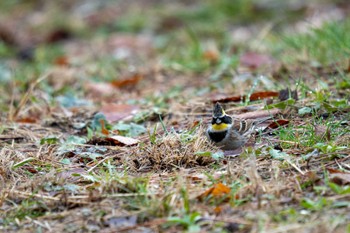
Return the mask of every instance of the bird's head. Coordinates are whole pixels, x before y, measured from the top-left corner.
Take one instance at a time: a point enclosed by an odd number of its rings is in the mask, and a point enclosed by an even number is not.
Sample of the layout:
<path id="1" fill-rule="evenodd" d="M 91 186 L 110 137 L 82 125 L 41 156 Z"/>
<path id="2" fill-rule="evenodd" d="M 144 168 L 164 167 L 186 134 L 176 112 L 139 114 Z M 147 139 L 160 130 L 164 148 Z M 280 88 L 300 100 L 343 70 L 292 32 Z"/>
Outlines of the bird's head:
<path id="1" fill-rule="evenodd" d="M 224 131 L 228 129 L 232 124 L 232 118 L 226 114 L 224 110 L 221 105 L 217 102 L 214 107 L 213 111 L 213 115 L 211 125 L 212 123 L 212 129 L 215 131 Z"/>

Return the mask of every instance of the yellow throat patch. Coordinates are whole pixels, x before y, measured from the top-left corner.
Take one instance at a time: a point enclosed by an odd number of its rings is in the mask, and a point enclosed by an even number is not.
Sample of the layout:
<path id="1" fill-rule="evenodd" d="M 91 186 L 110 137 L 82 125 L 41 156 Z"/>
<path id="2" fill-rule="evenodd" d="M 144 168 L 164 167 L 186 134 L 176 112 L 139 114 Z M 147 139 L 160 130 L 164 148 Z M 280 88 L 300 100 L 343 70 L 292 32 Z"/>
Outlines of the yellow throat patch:
<path id="1" fill-rule="evenodd" d="M 222 124 L 212 124 L 212 129 L 216 131 L 223 131 L 227 129 L 229 125 L 225 123 L 220 123 Z"/>

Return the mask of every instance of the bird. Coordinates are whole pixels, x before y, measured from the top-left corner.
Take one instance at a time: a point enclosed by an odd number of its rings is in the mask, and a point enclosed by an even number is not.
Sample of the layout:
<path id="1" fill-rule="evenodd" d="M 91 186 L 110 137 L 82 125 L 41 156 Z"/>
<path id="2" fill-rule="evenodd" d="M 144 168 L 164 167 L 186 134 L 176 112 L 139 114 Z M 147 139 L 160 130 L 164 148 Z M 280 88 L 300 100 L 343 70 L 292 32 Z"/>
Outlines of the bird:
<path id="1" fill-rule="evenodd" d="M 215 145 L 224 150 L 235 150 L 244 146 L 244 145 L 248 140 L 251 134 L 254 130 L 256 125 L 256 121 L 250 120 L 236 119 L 226 114 L 222 106 L 217 102 L 214 106 L 212 119 L 211 123 L 206 131 L 206 135 L 209 140 Z"/>

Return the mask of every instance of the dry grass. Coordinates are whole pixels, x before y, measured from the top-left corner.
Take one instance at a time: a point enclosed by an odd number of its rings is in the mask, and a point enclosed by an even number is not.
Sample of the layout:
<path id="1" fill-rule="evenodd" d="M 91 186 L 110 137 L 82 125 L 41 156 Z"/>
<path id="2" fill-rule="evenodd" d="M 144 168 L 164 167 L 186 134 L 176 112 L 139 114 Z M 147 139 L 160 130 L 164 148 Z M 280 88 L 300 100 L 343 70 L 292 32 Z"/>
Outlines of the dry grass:
<path id="1" fill-rule="evenodd" d="M 210 152 L 214 153 L 218 150 L 210 144 L 204 136 L 205 125 L 180 132 L 159 130 L 141 138 L 139 145 L 130 147 L 105 146 L 102 157 L 96 159 L 84 158 L 81 154 L 94 149 L 95 145 L 78 145 L 69 153 L 59 153 L 59 145 L 39 145 L 40 139 L 54 134 L 63 139 L 67 137 L 71 131 L 61 128 L 65 133 L 53 128 L 42 127 L 34 124 L 18 124 L 15 126 L 6 126 L 3 132 L 0 165 L 2 186 L 0 203 L 4 207 L 2 213 L 8 219 L 17 219 L 20 225 L 10 225 L 3 229 L 10 231 L 19 228 L 23 233 L 38 228 L 54 231 L 61 231 L 71 229 L 75 231 L 92 231 L 99 229 L 104 232 L 140 230 L 144 228 L 155 231 L 163 231 L 168 215 L 184 215 L 183 208 L 186 202 L 183 190 L 187 193 L 192 209 L 203 213 L 203 229 L 209 231 L 219 225 L 227 229 L 238 227 L 243 232 L 258 232 L 260 228 L 273 232 L 317 232 L 321 229 L 331 232 L 340 232 L 338 225 L 345 225 L 347 208 L 329 210 L 325 209 L 320 212 L 305 211 L 300 206 L 307 193 L 317 198 L 312 186 L 325 186 L 323 168 L 333 168 L 346 167 L 350 160 L 349 155 L 332 161 L 332 153 L 321 153 L 306 160 L 301 157 L 290 157 L 284 160 L 272 160 L 265 145 L 277 143 L 290 143 L 285 140 L 278 140 L 272 135 L 257 136 L 256 149 L 246 148 L 240 156 L 216 161 L 210 156 L 204 156 L 197 152 Z M 234 199 L 228 202 L 207 202 L 198 201 L 197 197 L 216 182 L 239 185 L 232 187 Z M 345 201 L 349 197 L 342 195 L 334 196 L 330 190 L 325 190 L 321 195 L 327 197 L 328 203 Z M 291 148 L 283 150 L 289 155 L 304 154 L 304 150 L 301 145 L 291 144 Z M 340 216 L 338 221 L 331 224 L 325 224 L 327 214 L 336 213 Z M 346 134 L 336 140 L 338 146 L 344 145 Z M 60 161 L 64 158 L 68 158 L 73 162 L 65 165 Z M 283 219 L 294 219 L 292 223 L 280 224 Z M 140 223 L 133 222 L 128 216 L 134 216 Z M 333 155 L 350 153 L 346 149 Z M 63 188 L 67 185 L 73 185 L 75 189 Z M 163 226 L 155 226 L 161 222 Z"/>
<path id="2" fill-rule="evenodd" d="M 132 170 L 135 170 L 140 172 L 151 171 L 161 171 L 169 172 L 183 168 L 192 168 L 198 166 L 207 166 L 215 162 L 214 161 L 211 156 L 207 156 L 199 155 L 198 152 L 206 152 L 215 151 L 215 149 L 206 139 L 202 126 L 200 129 L 196 130 L 194 134 L 170 132 L 163 137 L 156 139 L 154 143 L 148 141 L 131 151 L 131 156 L 126 156 L 126 162 Z"/>

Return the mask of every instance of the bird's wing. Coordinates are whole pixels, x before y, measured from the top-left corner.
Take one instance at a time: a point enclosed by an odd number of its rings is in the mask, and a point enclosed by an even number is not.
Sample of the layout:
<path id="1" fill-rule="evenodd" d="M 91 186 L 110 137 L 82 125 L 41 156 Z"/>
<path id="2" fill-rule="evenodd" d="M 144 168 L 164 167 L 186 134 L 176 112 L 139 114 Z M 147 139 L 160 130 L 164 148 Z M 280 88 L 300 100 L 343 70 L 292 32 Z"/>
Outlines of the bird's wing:
<path id="1" fill-rule="evenodd" d="M 237 132 L 242 135 L 251 133 L 254 129 L 255 125 L 256 122 L 253 120 L 235 119 L 233 119 L 233 124 L 232 128 Z"/>

